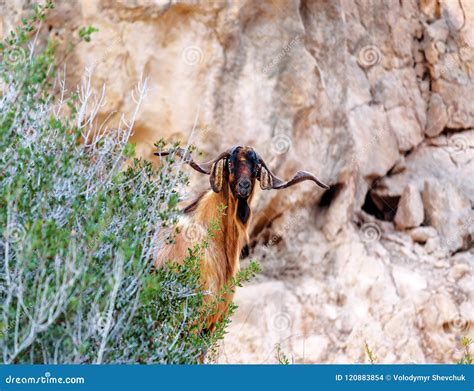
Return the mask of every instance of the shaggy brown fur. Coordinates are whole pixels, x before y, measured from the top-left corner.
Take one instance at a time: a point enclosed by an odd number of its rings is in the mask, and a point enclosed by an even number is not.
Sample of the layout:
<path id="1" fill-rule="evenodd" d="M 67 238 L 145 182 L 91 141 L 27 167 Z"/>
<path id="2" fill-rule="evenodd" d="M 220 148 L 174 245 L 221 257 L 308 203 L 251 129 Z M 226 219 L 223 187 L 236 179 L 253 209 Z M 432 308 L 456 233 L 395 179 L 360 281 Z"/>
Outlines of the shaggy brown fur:
<path id="1" fill-rule="evenodd" d="M 166 247 L 157 260 L 155 266 L 159 267 L 167 260 L 181 263 L 187 254 L 187 250 L 204 239 L 205 230 L 209 227 L 205 224 L 212 221 L 216 221 L 219 227 L 205 252 L 201 271 L 202 285 L 203 289 L 210 291 L 213 295 L 217 295 L 228 281 L 235 276 L 239 269 L 239 258 L 241 250 L 248 239 L 247 228 L 250 218 L 245 225 L 236 217 L 238 202 L 232 195 L 228 183 L 221 192 L 216 193 L 211 190 L 204 194 L 184 210 L 185 214 L 183 221 L 179 224 L 180 232 L 175 239 L 175 243 Z M 206 327 L 212 331 L 215 325 L 225 313 L 229 304 L 233 299 L 233 294 L 229 293 L 224 298 L 224 302 L 220 302 L 216 311 L 207 321 Z M 195 241 L 190 241 L 186 236 L 186 228 L 192 226 L 193 231 L 202 227 L 203 235 L 196 235 Z M 225 210 L 222 215 L 218 208 L 225 204 Z M 252 201 L 250 196 L 247 202 Z"/>

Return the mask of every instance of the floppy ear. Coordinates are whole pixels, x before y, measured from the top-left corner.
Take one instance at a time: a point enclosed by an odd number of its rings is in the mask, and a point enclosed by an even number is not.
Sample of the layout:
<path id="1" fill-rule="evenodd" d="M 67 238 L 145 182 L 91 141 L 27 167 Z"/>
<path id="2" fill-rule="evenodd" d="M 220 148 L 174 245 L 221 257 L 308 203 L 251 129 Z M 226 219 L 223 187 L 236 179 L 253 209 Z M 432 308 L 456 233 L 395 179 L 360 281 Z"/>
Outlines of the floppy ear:
<path id="1" fill-rule="evenodd" d="M 269 171 L 266 167 L 262 165 L 260 168 L 260 174 L 259 176 L 260 186 L 262 190 L 268 190 L 272 189 L 273 185 L 272 177 Z"/>
<path id="2" fill-rule="evenodd" d="M 211 187 L 214 192 L 219 193 L 222 189 L 224 182 L 225 178 L 224 177 L 227 157 L 223 157 L 212 164 L 210 175 L 210 183 Z"/>

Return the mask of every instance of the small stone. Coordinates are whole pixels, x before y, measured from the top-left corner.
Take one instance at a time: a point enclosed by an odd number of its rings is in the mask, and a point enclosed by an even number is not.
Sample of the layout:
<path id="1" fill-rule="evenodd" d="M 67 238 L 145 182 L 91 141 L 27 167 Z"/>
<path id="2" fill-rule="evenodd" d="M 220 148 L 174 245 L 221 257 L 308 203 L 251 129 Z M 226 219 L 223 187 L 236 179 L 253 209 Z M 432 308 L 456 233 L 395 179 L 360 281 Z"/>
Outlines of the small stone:
<path id="1" fill-rule="evenodd" d="M 448 276 L 448 281 L 453 282 L 457 281 L 461 278 L 466 274 L 472 270 L 471 266 L 467 264 L 464 263 L 454 264 L 453 266 L 450 270 Z"/>
<path id="2" fill-rule="evenodd" d="M 408 185 L 404 190 L 401 196 L 394 221 L 397 229 L 402 230 L 408 228 L 416 227 L 423 223 L 424 217 L 423 203 L 419 192 L 414 185 Z"/>
<path id="3" fill-rule="evenodd" d="M 434 137 L 438 135 L 442 132 L 446 125 L 448 121 L 448 116 L 446 107 L 440 95 L 436 93 L 433 93 L 430 98 L 425 131 L 426 135 L 430 137 Z"/>
<path id="4" fill-rule="evenodd" d="M 408 232 L 410 236 L 414 242 L 423 244 L 427 242 L 428 239 L 433 238 L 437 236 L 437 232 L 435 228 L 427 226 L 422 226 L 424 227 L 417 227 L 413 229 Z"/>
<path id="5" fill-rule="evenodd" d="M 421 0 L 420 3 L 420 8 L 425 15 L 431 19 L 435 19 L 437 15 L 439 12 L 439 5 L 437 1 L 435 0 Z"/>
<path id="6" fill-rule="evenodd" d="M 438 261 L 434 264 L 435 268 L 445 268 L 449 267 L 449 264 L 447 262 L 443 261 Z"/>
<path id="7" fill-rule="evenodd" d="M 470 227 L 467 216 L 471 215 L 471 207 L 470 200 L 451 183 L 448 180 L 443 182 L 433 179 L 426 181 L 422 197 L 427 221 L 431 226 L 435 227 L 440 236 L 441 245 L 452 252 L 465 248 L 469 245 Z"/>
<path id="8" fill-rule="evenodd" d="M 396 107 L 387 111 L 387 118 L 391 130 L 396 137 L 398 142 L 398 149 L 402 151 L 408 151 L 420 143 L 423 139 L 423 129 L 420 125 L 416 112 L 411 107 Z"/>

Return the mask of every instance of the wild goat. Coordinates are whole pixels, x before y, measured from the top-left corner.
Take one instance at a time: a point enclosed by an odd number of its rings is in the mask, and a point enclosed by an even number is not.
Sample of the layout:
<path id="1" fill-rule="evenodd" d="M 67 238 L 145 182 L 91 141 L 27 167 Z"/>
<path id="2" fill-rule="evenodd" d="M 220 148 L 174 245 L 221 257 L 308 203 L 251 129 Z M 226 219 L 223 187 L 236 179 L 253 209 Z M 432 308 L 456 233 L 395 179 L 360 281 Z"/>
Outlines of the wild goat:
<path id="1" fill-rule="evenodd" d="M 183 235 L 187 224 L 197 224 L 206 226 L 212 221 L 218 222 L 220 228 L 206 250 L 201 268 L 201 276 L 203 288 L 210 291 L 214 294 L 218 294 L 223 286 L 235 275 L 239 268 L 239 257 L 242 249 L 248 238 L 248 230 L 251 213 L 249 205 L 254 194 L 255 179 L 259 180 L 261 190 L 284 189 L 302 181 L 311 180 L 324 189 L 330 188 L 311 174 L 304 171 L 298 171 L 290 181 L 284 181 L 274 175 L 268 168 L 260 156 L 250 147 L 236 146 L 222 153 L 214 160 L 200 164 L 194 161 L 188 151 L 179 148 L 176 153 L 183 161 L 199 172 L 210 176 L 211 190 L 203 194 L 183 210 L 184 218 L 181 224 L 181 233 L 176 236 L 173 244 L 166 247 L 159 255 L 155 263 L 156 268 L 160 266 L 167 260 L 178 262 L 182 261 L 187 253 L 187 249 L 193 245 Z M 228 294 L 220 304 L 215 313 L 207 321 L 206 328 L 212 331 L 215 325 L 226 311 L 233 298 L 233 294 Z M 169 150 L 154 153 L 158 156 L 170 155 Z M 219 211 L 220 204 L 226 207 L 223 217 Z"/>

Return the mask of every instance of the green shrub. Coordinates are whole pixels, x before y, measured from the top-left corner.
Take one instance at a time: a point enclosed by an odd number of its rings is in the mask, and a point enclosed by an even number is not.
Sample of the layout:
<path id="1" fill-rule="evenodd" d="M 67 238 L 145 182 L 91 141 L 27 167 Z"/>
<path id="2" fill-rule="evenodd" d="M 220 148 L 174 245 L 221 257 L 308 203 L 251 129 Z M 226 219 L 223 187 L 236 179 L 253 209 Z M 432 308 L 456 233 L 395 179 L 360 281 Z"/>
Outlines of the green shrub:
<path id="1" fill-rule="evenodd" d="M 172 157 L 158 169 L 149 162 L 134 158 L 134 146 L 128 143 L 135 118 L 121 121 L 119 129 L 101 128 L 92 114 L 99 104 L 102 96 L 96 96 L 87 81 L 78 91 L 68 95 L 56 73 L 53 42 L 40 50 L 34 45 L 37 29 L 52 4 L 48 2 L 42 6 L 35 6 L 32 15 L 1 44 L 0 89 L 0 257 L 3 261 L 0 267 L 0 347 L 4 363 L 195 363 L 223 337 L 229 318 L 224 319 L 212 335 L 199 328 L 199 321 L 211 308 L 199 286 L 199 268 L 203 249 L 212 238 L 212 232 L 203 243 L 190 250 L 182 265 L 170 265 L 152 273 L 153 261 L 160 246 L 169 239 L 179 216 L 177 206 L 180 196 L 176 189 L 189 181 Z M 225 288 L 232 289 L 257 271 L 258 267 L 253 263 Z M 135 98 L 138 106 L 146 92 L 146 80 L 139 85 Z M 84 39 L 88 42 L 95 28 L 82 29 Z"/>
<path id="2" fill-rule="evenodd" d="M 460 340 L 460 343 L 463 350 L 463 355 L 461 359 L 456 363 L 461 364 L 466 364 L 472 365 L 474 360 L 471 353 L 470 348 L 473 343 L 472 339 L 467 336 L 463 336 Z"/>

